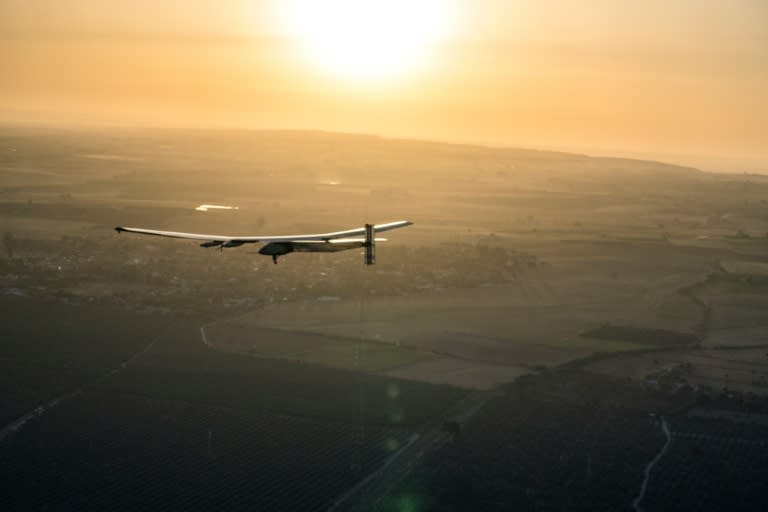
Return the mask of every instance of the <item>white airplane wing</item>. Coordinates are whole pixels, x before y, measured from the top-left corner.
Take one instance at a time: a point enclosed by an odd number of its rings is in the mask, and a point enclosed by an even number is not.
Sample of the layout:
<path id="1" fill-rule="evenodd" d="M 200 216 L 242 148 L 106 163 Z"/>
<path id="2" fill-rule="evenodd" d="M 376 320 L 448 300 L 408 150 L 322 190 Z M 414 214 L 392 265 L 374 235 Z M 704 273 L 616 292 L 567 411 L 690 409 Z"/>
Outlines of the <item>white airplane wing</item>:
<path id="1" fill-rule="evenodd" d="M 236 246 L 249 243 L 288 242 L 316 241 L 327 242 L 338 239 L 345 239 L 366 234 L 364 227 L 341 231 L 319 234 L 271 236 L 250 236 L 216 235 L 169 231 L 118 226 L 114 229 L 119 233 L 124 232 L 194 240 L 206 242 L 204 246 L 222 245 L 227 246 Z M 411 225 L 411 221 L 405 220 L 375 225 L 374 232 L 381 232 L 404 227 Z"/>

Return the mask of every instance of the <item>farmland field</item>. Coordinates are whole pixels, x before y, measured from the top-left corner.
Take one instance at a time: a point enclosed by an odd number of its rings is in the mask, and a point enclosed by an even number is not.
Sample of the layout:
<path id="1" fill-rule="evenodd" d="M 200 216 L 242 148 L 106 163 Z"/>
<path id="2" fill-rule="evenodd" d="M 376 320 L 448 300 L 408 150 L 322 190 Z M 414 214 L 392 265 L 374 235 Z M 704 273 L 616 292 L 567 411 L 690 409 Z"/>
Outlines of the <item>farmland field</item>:
<path id="1" fill-rule="evenodd" d="M 388 343 L 368 342 L 362 340 L 344 339 L 298 331 L 286 331 L 275 329 L 245 326 L 240 319 L 232 322 L 216 323 L 205 326 L 205 334 L 208 345 L 215 349 L 259 357 L 275 358 L 363 371 L 382 371 L 432 358 L 428 352 L 411 349 L 401 348 Z"/>
<path id="2" fill-rule="evenodd" d="M 621 379 L 597 377 L 577 372 L 558 372 L 545 376 L 523 378 L 481 409 L 453 440 L 442 447 L 377 504 L 377 511 L 398 511 L 406 504 L 419 509 L 435 510 L 474 507 L 484 510 L 508 510 L 510 506 L 522 509 L 631 510 L 634 503 L 644 510 L 760 510 L 767 504 L 762 483 L 765 476 L 768 426 L 675 413 L 686 398 L 645 392 Z M 645 467 L 659 453 L 663 453 L 651 472 L 645 493 L 641 491 Z M 661 423 L 668 424 L 672 434 L 668 449 L 662 452 L 667 440 Z"/>
<path id="3" fill-rule="evenodd" d="M 236 511 L 259 508 L 323 510 L 366 474 L 377 469 L 427 423 L 440 417 L 463 393 L 455 389 L 415 383 L 400 379 L 215 352 L 201 342 L 198 330 L 156 315 L 127 317 L 93 307 L 93 323 L 73 324 L 70 307 L 55 304 L 33 322 L 28 313 L 40 310 L 26 299 L 6 298 L 5 305 L 14 310 L 13 337 L 5 337 L 3 422 L 7 422 L 43 403 L 43 407 L 0 438 L 0 476 L 8 485 L 0 501 L 4 510 L 108 508 L 112 509 L 161 508 L 210 509 L 215 503 Z M 105 335 L 107 324 L 116 328 L 140 318 L 145 331 L 121 329 L 131 336 Z M 35 347 L 20 343 L 20 332 L 37 333 Z M 44 335 L 54 326 L 73 337 Z"/>
<path id="4" fill-rule="evenodd" d="M 763 508 L 767 502 L 762 485 L 758 483 L 768 476 L 768 444 L 765 440 L 768 433 L 768 426 L 740 425 L 721 420 L 680 417 L 671 420 L 672 440 L 668 453 L 659 462 L 659 467 L 649 484 L 650 492 L 645 503 L 649 509 L 661 509 L 677 511 L 730 510 L 748 511 Z"/>
<path id="5" fill-rule="evenodd" d="M 351 421 L 339 423 L 248 410 L 175 401 L 161 401 L 128 394 L 105 393 L 93 390 L 51 411 L 45 418 L 32 420 L 2 451 L 0 474 L 6 484 L 0 502 L 4 510 L 42 509 L 77 510 L 100 508 L 113 510 L 166 509 L 208 510 L 221 507 L 231 510 L 276 509 L 287 510 L 326 510 L 334 498 L 358 480 L 360 472 L 375 468 L 407 441 L 411 432 L 408 428 L 367 426 L 362 430 Z"/>
<path id="6" fill-rule="evenodd" d="M 688 383 L 707 388 L 718 390 L 725 388 L 745 392 L 765 394 L 768 389 L 768 369 L 766 365 L 768 358 L 768 351 L 764 348 L 729 350 L 725 349 L 717 350 L 709 349 L 681 351 L 669 351 L 616 357 L 590 363 L 586 366 L 589 370 L 604 374 L 627 377 L 639 381 L 646 379 L 657 380 L 660 376 L 676 371 Z"/>

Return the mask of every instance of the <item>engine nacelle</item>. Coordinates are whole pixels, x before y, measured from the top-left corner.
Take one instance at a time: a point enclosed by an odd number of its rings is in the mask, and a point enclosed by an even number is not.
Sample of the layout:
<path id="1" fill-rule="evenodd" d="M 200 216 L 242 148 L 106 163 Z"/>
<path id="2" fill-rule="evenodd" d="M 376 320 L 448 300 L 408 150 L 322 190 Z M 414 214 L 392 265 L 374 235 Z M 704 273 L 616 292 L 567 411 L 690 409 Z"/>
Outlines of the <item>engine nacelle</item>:
<path id="1" fill-rule="evenodd" d="M 230 248 L 238 247 L 244 244 L 243 243 L 243 242 L 235 240 L 231 240 L 224 242 L 221 247 Z"/>

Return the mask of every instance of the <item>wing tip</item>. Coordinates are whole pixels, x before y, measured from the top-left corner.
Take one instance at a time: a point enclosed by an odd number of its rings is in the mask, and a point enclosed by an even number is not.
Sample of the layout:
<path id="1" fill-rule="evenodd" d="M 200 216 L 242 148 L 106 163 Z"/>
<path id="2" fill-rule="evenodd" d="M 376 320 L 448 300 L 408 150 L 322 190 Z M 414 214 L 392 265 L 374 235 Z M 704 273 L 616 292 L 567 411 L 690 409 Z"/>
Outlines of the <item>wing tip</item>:
<path id="1" fill-rule="evenodd" d="M 123 227 L 119 226 L 114 228 L 117 233 L 121 233 L 122 232 L 127 230 Z"/>

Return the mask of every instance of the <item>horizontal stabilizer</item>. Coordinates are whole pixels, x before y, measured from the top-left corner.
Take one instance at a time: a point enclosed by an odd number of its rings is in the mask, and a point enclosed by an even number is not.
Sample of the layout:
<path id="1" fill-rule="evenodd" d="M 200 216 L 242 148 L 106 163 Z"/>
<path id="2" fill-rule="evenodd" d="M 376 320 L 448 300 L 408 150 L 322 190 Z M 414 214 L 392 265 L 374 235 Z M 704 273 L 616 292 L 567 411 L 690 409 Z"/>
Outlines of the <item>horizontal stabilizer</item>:
<path id="1" fill-rule="evenodd" d="M 364 243 L 367 241 L 363 238 L 345 238 L 343 239 L 334 239 L 328 241 L 331 243 Z M 389 239 L 383 238 L 376 238 L 375 241 L 378 242 L 384 242 Z"/>

